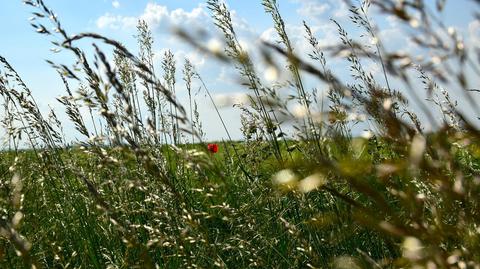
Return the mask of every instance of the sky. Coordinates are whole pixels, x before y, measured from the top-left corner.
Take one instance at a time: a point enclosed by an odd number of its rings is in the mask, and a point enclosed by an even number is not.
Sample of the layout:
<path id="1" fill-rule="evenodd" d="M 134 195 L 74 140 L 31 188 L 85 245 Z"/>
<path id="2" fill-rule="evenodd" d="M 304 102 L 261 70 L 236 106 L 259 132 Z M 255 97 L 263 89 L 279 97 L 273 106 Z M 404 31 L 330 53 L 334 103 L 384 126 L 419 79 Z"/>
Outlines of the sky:
<path id="1" fill-rule="evenodd" d="M 196 0 L 84 0 L 80 1 L 66 0 L 44 0 L 47 5 L 56 12 L 64 28 L 71 34 L 86 32 L 96 32 L 120 41 L 133 52 L 137 50 L 135 37 L 137 20 L 142 19 L 149 24 L 154 36 L 155 66 L 160 69 L 161 55 L 168 49 L 175 53 L 178 66 L 179 85 L 178 96 L 181 101 L 186 101 L 186 94 L 181 85 L 181 66 L 185 57 L 190 59 L 209 87 L 210 91 L 219 98 L 241 96 L 246 90 L 238 84 L 238 75 L 233 68 L 225 65 L 183 42 L 172 34 L 172 27 L 190 30 L 203 29 L 212 35 L 206 44 L 215 44 L 221 41 L 221 37 L 215 27 L 204 1 Z M 54 99 L 65 93 L 61 81 L 55 71 L 46 63 L 46 59 L 59 63 L 73 63 L 71 56 L 63 53 L 52 53 L 50 39 L 36 33 L 28 22 L 32 9 L 20 0 L 0 0 L 0 55 L 4 56 L 25 80 L 43 110 L 49 105 L 61 111 L 61 105 Z M 361 30 L 349 23 L 347 7 L 342 1 L 332 0 L 277 0 L 295 49 L 299 51 L 309 50 L 301 22 L 306 20 L 323 46 L 339 42 L 336 27 L 329 19 L 338 20 L 354 36 L 358 36 Z M 261 40 L 274 41 L 278 39 L 273 28 L 270 16 L 265 13 L 260 0 L 227 0 L 240 41 L 243 47 L 253 54 L 256 45 Z M 471 0 L 450 0 L 440 18 L 448 26 L 452 26 L 467 39 L 478 42 L 480 38 L 480 23 L 473 19 L 471 12 L 480 8 Z M 374 13 L 380 33 L 386 47 L 392 50 L 414 50 L 413 45 L 401 32 L 397 21 L 391 18 L 380 17 Z M 227 137 L 213 109 L 204 95 L 199 97 L 200 115 L 208 140 L 217 140 Z M 220 110 L 234 138 L 241 138 L 239 110 L 229 107 Z M 346 63 L 332 60 L 332 69 L 338 68 L 339 72 L 348 72 Z M 307 78 L 307 86 L 317 87 L 316 82 Z M 67 136 L 75 137 L 74 130 L 67 128 Z M 380 68 L 372 64 L 371 71 L 376 72 Z"/>

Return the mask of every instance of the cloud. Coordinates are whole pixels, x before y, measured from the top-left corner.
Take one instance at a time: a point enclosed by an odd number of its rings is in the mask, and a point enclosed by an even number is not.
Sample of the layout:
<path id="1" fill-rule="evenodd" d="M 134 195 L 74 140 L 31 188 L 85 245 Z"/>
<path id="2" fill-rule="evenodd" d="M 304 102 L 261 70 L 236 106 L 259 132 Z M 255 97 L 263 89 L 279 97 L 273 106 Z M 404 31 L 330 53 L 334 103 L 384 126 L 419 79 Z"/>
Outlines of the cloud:
<path id="1" fill-rule="evenodd" d="M 331 2 L 329 3 L 334 3 L 335 7 L 331 14 L 333 19 L 340 20 L 348 18 L 349 13 L 348 6 L 345 2 L 346 1 L 328 0 Z"/>
<path id="2" fill-rule="evenodd" d="M 293 3 L 298 4 L 298 8 L 296 9 L 296 13 L 302 17 L 303 20 L 312 21 L 316 23 L 320 22 L 324 22 L 331 18 L 338 20 L 348 17 L 348 6 L 344 1 L 332 0 L 324 1 L 326 0 L 289 0 Z"/>
<path id="3" fill-rule="evenodd" d="M 301 5 L 299 9 L 297 9 L 297 13 L 303 17 L 316 18 L 317 16 L 321 16 L 323 14 L 331 8 L 331 5 L 328 3 L 320 3 L 319 1 L 311 0 L 303 0 L 305 1 L 301 1 Z"/>
<path id="4" fill-rule="evenodd" d="M 213 95 L 223 91 L 223 95 L 217 95 L 221 99 L 226 97 L 235 101 L 244 100 L 242 95 L 236 94 L 246 89 L 240 85 L 242 80 L 237 70 L 231 66 L 226 66 L 206 55 L 200 51 L 187 45 L 170 33 L 173 26 L 189 31 L 201 29 L 208 33 L 211 40 L 218 40 L 218 42 L 210 42 L 224 45 L 221 35 L 214 25 L 205 4 L 201 4 L 190 10 L 180 9 L 171 9 L 164 5 L 153 3 L 148 3 L 142 12 L 136 16 L 121 16 L 107 13 L 97 20 L 97 26 L 102 29 L 129 29 L 133 34 L 136 23 L 139 19 L 145 20 L 152 31 L 155 41 L 155 55 L 154 64 L 159 68 L 165 49 L 159 48 L 171 48 L 177 63 L 177 81 L 181 81 L 181 67 L 185 58 L 190 59 L 205 80 Z M 328 20 L 332 14 L 342 14 L 343 6 L 334 1 L 304 0 L 295 0 L 299 4 L 297 12 L 311 22 L 311 28 L 314 34 L 319 40 L 321 46 L 332 45 L 339 41 L 335 25 Z M 234 10 L 230 10 L 230 12 L 237 37 L 243 48 L 249 52 L 259 76 L 263 80 L 267 68 L 257 50 L 260 39 L 275 43 L 279 38 L 274 28 L 264 29 L 254 28 Z M 306 53 L 311 51 L 303 25 L 291 24 L 287 22 L 286 29 L 292 44 L 302 58 L 308 60 Z M 286 63 L 284 58 L 278 56 L 278 82 L 282 83 L 291 78 L 289 72 L 285 69 Z M 238 110 L 228 106 L 222 109 L 222 114 L 229 123 L 238 123 Z M 209 139 L 217 135 L 219 128 L 216 124 L 204 123 Z M 214 115 L 208 100 L 200 101 L 202 115 Z M 305 74 L 305 86 L 309 88 L 322 86 L 316 80 Z M 185 91 L 179 90 L 178 98 L 185 98 Z M 272 84 L 268 81 L 263 82 L 267 85 Z M 265 15 L 266 20 L 270 16 Z M 177 86 L 182 87 L 181 82 Z M 207 38 L 205 44 L 209 43 Z M 234 136 L 238 137 L 239 133 Z"/>
<path id="5" fill-rule="evenodd" d="M 112 2 L 112 6 L 115 8 L 119 8 L 120 6 L 120 2 L 116 0 L 115 0 Z"/>
<path id="6" fill-rule="evenodd" d="M 148 3 L 145 7 L 142 13 L 137 16 L 127 16 L 115 15 L 108 13 L 97 19 L 96 24 L 99 29 L 122 30 L 130 30 L 133 34 L 138 20 L 143 20 L 147 22 L 155 40 L 155 47 L 160 48 L 170 48 L 175 55 L 175 58 L 178 64 L 183 63 L 186 57 L 198 68 L 202 68 L 207 69 L 209 74 L 213 74 L 216 77 L 221 76 L 223 72 L 217 62 L 210 56 L 188 45 L 171 32 L 172 28 L 175 27 L 190 32 L 200 29 L 209 34 L 212 42 L 204 41 L 210 45 L 218 44 L 219 49 L 223 50 L 224 43 L 222 39 L 223 36 L 215 26 L 205 4 L 200 4 L 189 11 L 181 8 L 173 9 L 169 9 L 167 6 L 155 3 Z M 255 46 L 252 44 L 257 44 L 259 35 L 254 28 L 249 25 L 245 19 L 241 18 L 235 10 L 230 10 L 232 20 L 237 36 L 242 48 L 253 54 Z M 154 62 L 156 66 L 161 63 L 161 60 L 166 49 L 156 49 Z"/>
<path id="7" fill-rule="evenodd" d="M 108 29 L 119 30 L 130 29 L 135 27 L 137 23 L 137 19 L 134 17 L 127 17 L 119 15 L 114 15 L 110 13 L 106 13 L 106 14 L 98 18 L 96 22 L 96 26 L 101 29 Z"/>
<path id="8" fill-rule="evenodd" d="M 148 3 L 143 13 L 140 17 L 140 19 L 145 20 L 153 30 L 171 28 L 171 26 L 188 28 L 193 27 L 198 27 L 202 25 L 201 22 L 209 19 L 209 17 L 202 6 L 199 6 L 189 11 L 179 8 L 171 11 L 165 6 L 154 3 Z"/>
<path id="9" fill-rule="evenodd" d="M 144 9 L 143 13 L 138 16 L 130 16 L 114 15 L 107 13 L 97 19 L 96 24 L 99 29 L 112 29 L 116 30 L 121 29 L 134 29 L 137 21 L 139 20 L 143 20 L 147 22 L 153 31 L 168 32 L 173 27 L 177 27 L 189 29 L 197 27 L 198 28 L 204 25 L 206 21 L 209 21 L 209 16 L 204 7 L 200 5 L 190 11 L 187 11 L 181 8 L 169 10 L 167 6 L 154 3 L 148 3 Z M 114 7 L 116 2 L 119 4 L 117 0 L 113 2 Z M 135 24 L 130 23 L 135 21 Z"/>
<path id="10" fill-rule="evenodd" d="M 471 40 L 469 40 L 473 46 L 478 46 L 480 43 L 480 37 L 479 39 L 480 33 L 480 21 L 478 20 L 472 20 L 468 25 L 468 38 Z"/>

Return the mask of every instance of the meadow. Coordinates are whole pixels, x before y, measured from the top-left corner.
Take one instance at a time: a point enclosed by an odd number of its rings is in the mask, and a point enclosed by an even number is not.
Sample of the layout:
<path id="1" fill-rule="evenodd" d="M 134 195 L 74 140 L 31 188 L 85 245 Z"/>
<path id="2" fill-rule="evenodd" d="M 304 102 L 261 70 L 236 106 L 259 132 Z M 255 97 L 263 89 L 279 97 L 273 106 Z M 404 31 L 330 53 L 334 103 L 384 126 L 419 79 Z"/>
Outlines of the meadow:
<path id="1" fill-rule="evenodd" d="M 350 36 L 341 24 L 332 19 L 338 30 L 338 46 L 323 47 L 308 22 L 304 22 L 305 38 L 311 46 L 309 51 L 294 50 L 276 0 L 261 1 L 279 37 L 278 43 L 264 42 L 258 49 L 269 72 L 281 71 L 290 75 L 288 83 L 271 86 L 264 83 L 258 63 L 239 43 L 227 5 L 219 0 L 205 1 L 214 22 L 224 36 L 224 48 L 213 49 L 200 38 L 179 29 L 175 34 L 211 57 L 235 67 L 249 96 L 245 104 L 233 104 L 241 113 L 243 140 L 232 140 L 213 92 L 190 61 L 176 63 L 172 51 L 163 54 L 160 68 L 154 65 L 154 39 L 147 23 L 139 20 L 137 28 L 138 53 L 131 53 L 122 43 L 94 33 L 69 34 L 46 0 L 25 0 L 26 8 L 33 10 L 32 26 L 37 33 L 52 41 L 56 48 L 73 56 L 73 63 L 48 62 L 64 82 L 65 94 L 58 99 L 78 137 L 74 142 L 65 137 L 66 130 L 56 111 L 41 112 L 32 92 L 8 60 L 8 55 L 0 55 L 0 98 L 4 148 L 0 155 L 0 268 L 409 268 L 480 268 L 480 143 L 479 114 L 466 113 L 462 108 L 470 105 L 473 112 L 480 112 L 475 101 L 479 74 L 479 50 L 437 19 L 446 1 L 437 0 L 434 11 L 423 1 L 366 0 L 353 3 L 349 9 L 351 22 L 375 42 L 366 44 Z M 420 58 L 403 52 L 389 51 L 384 47 L 369 11 L 372 7 L 380 10 L 382 16 L 393 16 L 408 30 L 426 57 Z M 197 109 L 197 88 L 197 84 L 209 98 L 229 139 L 206 142 L 202 123 L 203 117 Z M 354 83 L 346 83 L 329 68 L 329 60 L 342 57 Z M 304 85 L 307 75 L 325 88 L 323 94 Z M 375 76 L 365 68 L 367 61 L 380 67 L 380 76 Z M 187 91 L 190 101 L 184 105 L 176 97 L 178 91 Z M 360 133 L 354 130 L 366 125 L 370 130 Z M 447 86 L 457 90 L 458 102 Z"/>

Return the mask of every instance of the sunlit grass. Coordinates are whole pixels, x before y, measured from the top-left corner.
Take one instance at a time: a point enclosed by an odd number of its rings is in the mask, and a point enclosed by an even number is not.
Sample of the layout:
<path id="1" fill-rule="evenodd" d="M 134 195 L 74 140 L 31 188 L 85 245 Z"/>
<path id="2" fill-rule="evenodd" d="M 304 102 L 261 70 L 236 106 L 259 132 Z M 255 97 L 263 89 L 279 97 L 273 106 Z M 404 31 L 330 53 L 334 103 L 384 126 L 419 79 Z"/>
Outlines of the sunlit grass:
<path id="1" fill-rule="evenodd" d="M 176 63 L 172 51 L 162 55 L 161 70 L 155 73 L 152 35 L 145 21 L 138 24 L 139 55 L 134 55 L 119 42 L 91 33 L 69 36 L 52 10 L 41 0 L 24 1 L 33 11 L 32 26 L 47 38 L 55 37 L 55 47 L 73 54 L 76 65 L 50 63 L 63 79 L 66 92 L 59 100 L 78 134 L 77 142 L 67 141 L 63 124 L 53 112 L 42 114 L 30 90 L 6 58 L 0 57 L 0 90 L 6 146 L 0 157 L 0 268 L 216 268 L 480 268 L 480 133 L 473 117 L 464 115 L 442 85 L 468 85 L 462 72 L 478 70 L 465 44 L 454 35 L 440 37 L 432 28 L 445 26 L 428 24 L 424 5 L 390 1 L 364 1 L 350 9 L 351 21 L 376 41 L 373 49 L 351 38 L 340 23 L 332 21 L 338 28 L 339 46 L 323 48 L 308 25 L 303 24 L 311 51 L 295 51 L 291 45 L 276 1 L 266 0 L 262 3 L 280 38 L 278 44 L 265 43 L 259 47 L 264 61 L 277 71 L 271 56 L 281 57 L 288 66 L 281 72 L 290 73 L 292 80 L 279 86 L 290 94 L 285 96 L 263 83 L 255 68 L 259 61 L 242 49 L 236 36 L 229 9 L 222 1 L 208 0 L 207 4 L 214 21 L 225 36 L 225 48 L 213 50 L 193 37 L 179 31 L 178 35 L 212 57 L 236 67 L 250 93 L 246 104 L 240 105 L 243 140 L 233 141 L 209 88 L 190 62 Z M 458 74 L 443 75 L 449 69 L 437 62 L 417 62 L 409 55 L 386 51 L 367 12 L 371 4 L 444 46 L 424 45 L 429 54 L 442 53 L 444 63 L 457 62 L 464 67 Z M 348 84 L 331 72 L 327 58 L 344 55 L 354 83 Z M 220 120 L 228 138 L 224 141 L 205 141 L 202 120 Z M 419 117 L 413 111 L 405 91 L 428 91 L 431 101 L 415 100 L 426 115 Z M 209 96 L 216 115 L 200 115 L 196 99 L 199 91 Z M 427 133 L 423 126 L 428 123 L 431 106 L 440 107 L 442 127 Z M 319 100 L 317 90 L 306 88 L 304 76 L 308 73 L 326 88 L 325 99 Z M 377 81 L 362 65 L 367 59 L 382 67 L 381 80 Z M 84 39 L 106 45 L 108 51 L 104 52 L 98 46 L 76 47 Z M 180 90 L 188 90 L 189 104 L 180 103 L 174 94 Z M 390 86 L 391 77 L 400 78 L 401 91 Z M 371 128 L 361 135 L 353 130 L 362 124 Z M 417 73 L 418 83 L 411 83 L 408 71 Z M 287 134 L 291 128 L 297 135 Z"/>

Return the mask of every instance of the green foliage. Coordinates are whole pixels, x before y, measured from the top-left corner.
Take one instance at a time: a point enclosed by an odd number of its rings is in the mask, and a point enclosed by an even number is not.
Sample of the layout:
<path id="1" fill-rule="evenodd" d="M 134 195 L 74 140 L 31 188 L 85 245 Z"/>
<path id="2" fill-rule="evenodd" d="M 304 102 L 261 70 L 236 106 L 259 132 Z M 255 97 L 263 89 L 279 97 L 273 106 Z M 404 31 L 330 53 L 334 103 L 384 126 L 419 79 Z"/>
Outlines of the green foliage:
<path id="1" fill-rule="evenodd" d="M 257 74 L 255 63 L 239 44 L 227 5 L 220 1 L 206 1 L 215 23 L 225 35 L 225 51 L 212 51 L 184 33 L 179 34 L 188 42 L 237 68 L 251 93 L 249 105 L 240 105 L 243 141 L 233 141 L 207 85 L 187 59 L 184 64 L 183 79 L 189 98 L 188 110 L 174 97 L 182 82 L 176 80 L 176 65 L 173 52 L 163 54 L 161 80 L 153 69 L 153 38 L 147 24 L 141 20 L 138 25 L 139 56 L 134 55 L 118 42 L 90 32 L 69 37 L 54 13 L 40 0 L 26 0 L 34 10 L 32 26 L 42 35 L 55 35 L 57 49 L 71 51 L 76 59 L 74 67 L 50 62 L 63 79 L 66 95 L 58 99 L 82 138 L 75 145 L 65 140 L 63 128 L 54 111 L 44 117 L 25 83 L 5 58 L 1 57 L 0 92 L 5 118 L 1 121 L 8 149 L 0 154 L 0 268 L 191 268 L 195 267 L 356 268 L 480 268 L 480 131 L 458 108 L 451 96 L 435 82 L 444 80 L 466 87 L 465 68 L 476 70 L 465 45 L 454 33 L 445 38 L 436 35 L 422 1 L 364 1 L 350 8 L 352 22 L 377 41 L 373 49 L 355 41 L 337 21 L 340 45 L 323 49 L 306 21 L 304 25 L 311 52 L 295 51 L 290 42 L 277 2 L 272 0 L 261 1 L 281 39 L 278 44 L 264 43 L 261 49 L 266 62 L 276 68 L 271 54 L 283 55 L 294 80 L 279 86 L 266 87 Z M 414 63 L 414 57 L 386 51 L 368 14 L 371 4 L 408 25 L 418 27 L 426 37 L 443 43 L 435 46 L 421 39 L 414 39 L 432 54 L 442 52 L 444 61 L 458 61 L 462 70 L 450 77 L 441 76 L 447 67 L 426 62 Z M 407 72 L 419 73 L 431 102 L 442 110 L 442 127 L 428 133 L 423 130 L 423 122 L 409 107 L 403 91 L 393 89 L 392 78 L 400 79 L 406 91 L 415 92 Z M 230 140 L 218 142 L 219 153 L 208 152 L 195 98 L 194 83 L 198 83 L 210 98 Z M 348 85 L 329 70 L 326 52 L 345 55 L 354 82 Z M 115 68 L 110 65 L 109 56 L 93 43 L 93 61 L 76 43 L 84 39 L 102 43 L 112 50 Z M 326 86 L 327 105 L 317 99 L 317 89 L 306 89 L 303 77 L 307 72 Z M 361 120 L 361 114 L 373 129 L 363 137 L 355 136 L 352 131 Z M 378 81 L 363 67 L 367 60 L 382 66 L 382 80 Z M 299 134 L 295 136 L 286 135 L 288 121 Z M 434 116 L 420 100 L 419 105 L 428 118 Z M 277 93 L 283 87 L 292 92 L 288 97 Z M 54 25 L 54 33 L 49 32 L 44 24 Z M 301 59 L 302 54 L 308 55 L 312 62 Z M 443 1 L 438 1 L 438 13 Z M 296 104 L 299 111 L 291 111 Z"/>

